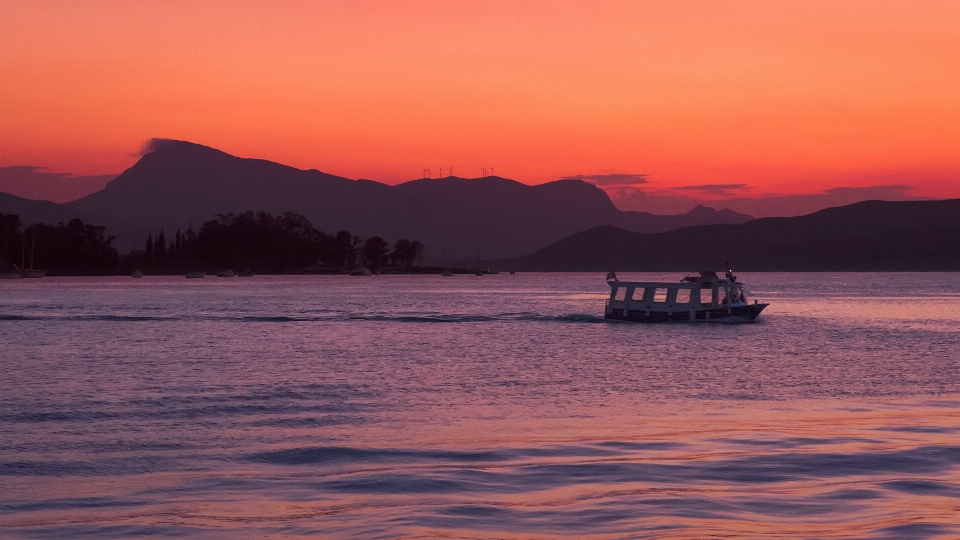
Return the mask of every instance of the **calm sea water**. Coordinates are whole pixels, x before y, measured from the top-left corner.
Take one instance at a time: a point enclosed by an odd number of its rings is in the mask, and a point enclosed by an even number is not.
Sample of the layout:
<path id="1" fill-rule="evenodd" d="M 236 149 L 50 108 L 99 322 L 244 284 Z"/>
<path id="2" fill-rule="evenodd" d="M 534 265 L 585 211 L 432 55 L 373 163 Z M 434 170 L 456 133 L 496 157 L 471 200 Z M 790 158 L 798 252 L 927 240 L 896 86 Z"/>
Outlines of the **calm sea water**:
<path id="1" fill-rule="evenodd" d="M 281 536 L 382 537 L 680 537 L 955 538 L 960 532 L 960 274 L 746 274 L 740 277 L 757 297 L 772 304 L 755 325 L 642 325 L 606 322 L 601 317 L 607 290 L 602 274 L 520 274 L 489 276 L 268 277 L 191 280 L 180 278 L 52 278 L 0 282 L 0 536 L 29 538 L 170 536 L 214 538 Z M 676 274 L 637 274 L 620 277 L 677 280 Z"/>

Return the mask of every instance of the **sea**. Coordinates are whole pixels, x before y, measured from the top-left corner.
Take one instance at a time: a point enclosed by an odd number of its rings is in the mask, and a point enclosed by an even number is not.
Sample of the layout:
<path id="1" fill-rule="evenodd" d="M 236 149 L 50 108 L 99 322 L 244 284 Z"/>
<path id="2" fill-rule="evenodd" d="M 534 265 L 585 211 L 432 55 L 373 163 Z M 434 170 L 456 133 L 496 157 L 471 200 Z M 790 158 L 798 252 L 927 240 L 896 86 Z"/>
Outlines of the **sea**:
<path id="1" fill-rule="evenodd" d="M 738 276 L 755 298 L 770 305 L 754 324 L 677 323 L 648 325 L 604 320 L 605 275 L 589 273 L 520 273 L 513 275 L 256 276 L 251 278 L 71 277 L 0 281 L 0 538 L 271 538 L 960 538 L 960 273 L 748 273 Z M 678 281 L 681 273 L 636 274 L 620 279 Z"/>

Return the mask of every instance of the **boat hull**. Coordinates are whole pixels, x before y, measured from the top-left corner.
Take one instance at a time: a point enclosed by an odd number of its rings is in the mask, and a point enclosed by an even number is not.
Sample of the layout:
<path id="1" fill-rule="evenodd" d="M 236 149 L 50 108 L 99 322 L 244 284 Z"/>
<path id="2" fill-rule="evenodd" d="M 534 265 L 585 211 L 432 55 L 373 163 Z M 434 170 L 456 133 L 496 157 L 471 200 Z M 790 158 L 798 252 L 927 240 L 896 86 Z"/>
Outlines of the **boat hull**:
<path id="1" fill-rule="evenodd" d="M 605 319 L 645 323 L 694 322 L 727 323 L 743 323 L 754 322 L 758 316 L 769 304 L 751 304 L 749 305 L 733 306 L 704 309 L 672 311 L 655 311 L 633 310 L 614 308 L 606 308 Z"/>

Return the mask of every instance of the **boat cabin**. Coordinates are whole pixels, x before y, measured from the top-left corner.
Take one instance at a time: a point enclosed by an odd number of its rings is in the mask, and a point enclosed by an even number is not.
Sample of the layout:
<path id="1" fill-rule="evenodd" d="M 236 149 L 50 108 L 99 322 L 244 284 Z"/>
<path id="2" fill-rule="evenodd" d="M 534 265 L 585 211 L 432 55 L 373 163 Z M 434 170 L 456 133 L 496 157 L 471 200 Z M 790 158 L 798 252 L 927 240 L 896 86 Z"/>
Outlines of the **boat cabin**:
<path id="1" fill-rule="evenodd" d="M 641 282 L 619 281 L 615 276 L 607 281 L 611 289 L 605 312 L 605 317 L 646 322 L 673 321 L 715 320 L 732 316 L 747 315 L 751 321 L 761 309 L 741 309 L 750 305 L 748 294 L 729 270 L 726 277 L 719 277 L 715 271 L 702 271 L 696 276 L 685 277 L 679 282 Z M 754 301 L 754 306 L 760 306 Z"/>

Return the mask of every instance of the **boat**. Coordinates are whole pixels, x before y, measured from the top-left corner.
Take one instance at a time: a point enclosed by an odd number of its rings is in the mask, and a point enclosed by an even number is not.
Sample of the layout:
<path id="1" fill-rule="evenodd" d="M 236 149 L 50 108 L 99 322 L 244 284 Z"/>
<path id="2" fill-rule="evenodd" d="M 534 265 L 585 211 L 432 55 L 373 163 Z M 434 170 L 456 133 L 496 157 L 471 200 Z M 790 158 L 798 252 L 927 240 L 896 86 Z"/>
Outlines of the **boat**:
<path id="1" fill-rule="evenodd" d="M 679 282 L 645 282 L 619 281 L 613 271 L 608 274 L 607 279 L 611 292 L 605 308 L 605 319 L 650 323 L 657 322 L 700 322 L 743 323 L 755 321 L 757 317 L 769 304 L 754 300 L 751 304 L 747 292 L 731 271 L 727 270 L 725 277 L 721 277 L 714 271 L 700 271 L 697 276 L 686 276 Z"/>
<path id="2" fill-rule="evenodd" d="M 200 271 L 192 271 L 194 272 L 189 272 L 185 274 L 186 279 L 187 278 L 203 278 L 205 277 L 205 273 Z"/>
<path id="3" fill-rule="evenodd" d="M 220 271 L 217 275 L 217 277 L 236 277 L 236 275 L 232 269 L 227 269 Z"/>
<path id="4" fill-rule="evenodd" d="M 0 279 L 21 279 L 21 272 L 15 265 L 12 271 L 4 272 L 0 273 Z"/>
<path id="5" fill-rule="evenodd" d="M 30 268 L 25 268 L 20 271 L 20 278 L 45 278 L 45 270 L 34 269 L 34 263 L 36 232 L 36 226 L 32 226 L 32 231 Z M 21 266 L 23 266 L 23 261 L 21 261 Z M 22 254 L 22 260 L 23 258 L 23 252 Z"/>
<path id="6" fill-rule="evenodd" d="M 131 273 L 131 278 L 142 278 L 143 276 L 142 272 L 136 270 Z"/>
<path id="7" fill-rule="evenodd" d="M 441 276 L 446 277 L 450 277 L 454 275 L 450 270 L 446 269 L 442 271 Z"/>

